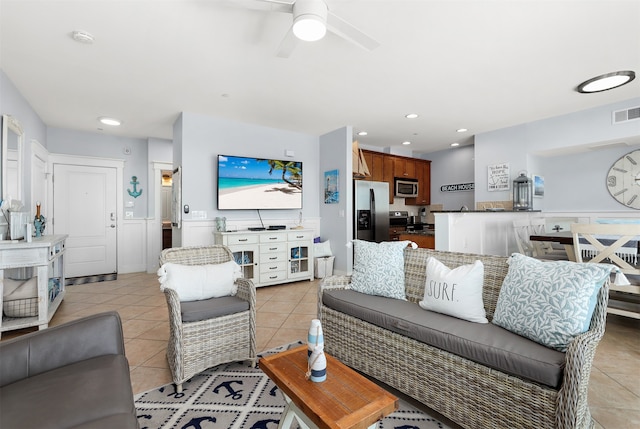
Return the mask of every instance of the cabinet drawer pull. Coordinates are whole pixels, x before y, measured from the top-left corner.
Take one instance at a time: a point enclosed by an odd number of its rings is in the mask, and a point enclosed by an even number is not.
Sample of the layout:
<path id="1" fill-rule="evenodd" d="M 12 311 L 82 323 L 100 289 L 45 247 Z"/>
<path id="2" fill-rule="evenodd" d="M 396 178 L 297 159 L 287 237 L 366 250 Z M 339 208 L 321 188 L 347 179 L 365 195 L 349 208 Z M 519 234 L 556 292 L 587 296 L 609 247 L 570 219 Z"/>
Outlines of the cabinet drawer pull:
<path id="1" fill-rule="evenodd" d="M 276 266 L 272 267 L 269 267 L 270 270 L 274 270 L 279 268 Z"/>
<path id="2" fill-rule="evenodd" d="M 305 237 L 303 235 L 299 235 L 295 237 L 299 239 L 300 239 Z"/>
<path id="3" fill-rule="evenodd" d="M 279 238 L 277 237 L 269 237 L 269 240 L 276 240 Z"/>
<path id="4" fill-rule="evenodd" d="M 271 257 L 268 259 L 273 260 L 277 260 L 277 257 Z"/>
<path id="5" fill-rule="evenodd" d="M 246 238 L 242 238 L 240 239 L 237 240 L 243 242 L 245 241 L 248 241 L 248 239 Z"/>
<path id="6" fill-rule="evenodd" d="M 273 248 L 269 248 L 269 250 L 276 250 L 279 248 L 275 247 L 276 248 L 271 247 Z"/>
<path id="7" fill-rule="evenodd" d="M 279 277 L 277 276 L 270 276 L 269 279 L 276 279 Z"/>

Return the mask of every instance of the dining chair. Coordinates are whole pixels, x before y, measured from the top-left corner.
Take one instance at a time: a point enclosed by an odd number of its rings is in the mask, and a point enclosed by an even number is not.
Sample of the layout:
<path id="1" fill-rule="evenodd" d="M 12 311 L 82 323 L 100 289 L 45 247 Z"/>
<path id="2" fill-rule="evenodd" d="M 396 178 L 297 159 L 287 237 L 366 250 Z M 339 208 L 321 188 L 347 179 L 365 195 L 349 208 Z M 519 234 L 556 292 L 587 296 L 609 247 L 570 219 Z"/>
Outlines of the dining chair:
<path id="1" fill-rule="evenodd" d="M 550 242 L 535 242 L 530 240 L 530 235 L 540 235 L 544 230 L 544 218 L 535 218 L 531 219 L 527 218 L 525 219 L 518 219 L 512 221 L 517 244 L 520 253 L 542 260 L 568 260 L 567 253 L 563 250 L 554 249 Z"/>
<path id="2" fill-rule="evenodd" d="M 536 257 L 536 250 L 533 244 L 529 238 L 532 234 L 530 220 L 528 219 L 521 219 L 513 220 L 512 223 L 514 230 L 516 241 L 518 247 L 519 253 L 523 254 L 527 256 Z"/>
<path id="3" fill-rule="evenodd" d="M 558 248 L 554 247 L 552 242 L 544 241 L 534 241 L 533 244 L 537 258 L 548 260 L 568 260 L 570 259 L 566 251 L 562 248 Z M 530 229 L 531 235 L 544 235 L 546 226 L 546 219 L 542 217 L 537 217 L 529 220 L 531 226 Z"/>
<path id="4" fill-rule="evenodd" d="M 622 315 L 640 319 L 640 252 L 639 248 L 640 238 L 640 224 L 572 224 L 571 229 L 573 237 L 574 247 L 577 262 L 607 263 L 617 265 L 624 275 L 616 277 L 610 288 L 610 301 L 608 309 L 609 313 Z"/>
<path id="5" fill-rule="evenodd" d="M 182 392 L 182 384 L 193 376 L 209 368 L 223 363 L 248 360 L 253 364 L 256 359 L 256 289 L 251 279 L 239 278 L 234 281 L 238 289 L 234 296 L 226 296 L 190 301 L 181 301 L 176 288 L 167 287 L 163 288 L 169 311 L 170 334 L 167 349 L 167 358 L 177 394 Z M 233 253 L 224 245 L 212 245 L 164 249 L 160 256 L 160 265 L 171 263 L 186 266 L 209 266 L 233 261 Z M 188 276 L 182 280 L 176 280 L 181 286 L 193 279 Z"/>

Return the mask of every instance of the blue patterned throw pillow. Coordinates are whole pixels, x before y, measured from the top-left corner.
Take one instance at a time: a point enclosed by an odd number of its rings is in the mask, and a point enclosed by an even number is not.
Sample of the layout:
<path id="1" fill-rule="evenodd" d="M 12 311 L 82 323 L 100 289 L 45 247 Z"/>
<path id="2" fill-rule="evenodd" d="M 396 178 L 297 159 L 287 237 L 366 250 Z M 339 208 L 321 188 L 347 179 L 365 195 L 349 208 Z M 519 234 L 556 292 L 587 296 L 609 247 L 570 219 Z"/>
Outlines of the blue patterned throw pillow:
<path id="1" fill-rule="evenodd" d="M 504 280 L 498 299 L 492 323 L 551 348 L 564 352 L 574 337 L 588 330 L 599 291 L 615 266 L 603 264 L 579 263 L 567 261 L 544 262 L 521 254 L 514 254 L 508 259 L 509 267 L 508 273 Z"/>
<path id="2" fill-rule="evenodd" d="M 381 242 L 377 243 L 359 240 L 354 240 L 354 261 L 350 289 L 366 294 L 382 296 L 398 299 L 405 300 L 404 271 L 404 250 L 411 242 L 407 241 Z"/>

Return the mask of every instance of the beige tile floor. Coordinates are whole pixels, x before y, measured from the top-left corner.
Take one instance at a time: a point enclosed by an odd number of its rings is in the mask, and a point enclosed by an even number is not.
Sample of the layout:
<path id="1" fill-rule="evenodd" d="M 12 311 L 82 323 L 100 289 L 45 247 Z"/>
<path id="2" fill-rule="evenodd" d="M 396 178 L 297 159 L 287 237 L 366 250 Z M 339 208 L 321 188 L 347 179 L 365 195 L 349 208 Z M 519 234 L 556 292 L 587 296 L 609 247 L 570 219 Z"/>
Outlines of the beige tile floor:
<path id="1" fill-rule="evenodd" d="M 172 382 L 165 356 L 168 329 L 166 302 L 161 292 L 155 275 L 143 273 L 118 275 L 118 280 L 67 287 L 67 294 L 57 313 L 53 317 L 50 325 L 57 325 L 87 315 L 109 310 L 117 310 L 122 318 L 126 352 L 131 368 L 131 374 L 134 393 L 138 393 Z M 591 376 L 589 392 L 589 403 L 597 428 L 611 429 L 640 428 L 640 321 L 616 316 L 610 314 L 605 335 L 598 347 Z M 297 340 L 305 340 L 310 320 L 316 316 L 317 300 L 317 280 L 261 288 L 257 289 L 257 347 L 260 351 Z M 17 336 L 30 330 L 3 332 L 2 340 Z"/>

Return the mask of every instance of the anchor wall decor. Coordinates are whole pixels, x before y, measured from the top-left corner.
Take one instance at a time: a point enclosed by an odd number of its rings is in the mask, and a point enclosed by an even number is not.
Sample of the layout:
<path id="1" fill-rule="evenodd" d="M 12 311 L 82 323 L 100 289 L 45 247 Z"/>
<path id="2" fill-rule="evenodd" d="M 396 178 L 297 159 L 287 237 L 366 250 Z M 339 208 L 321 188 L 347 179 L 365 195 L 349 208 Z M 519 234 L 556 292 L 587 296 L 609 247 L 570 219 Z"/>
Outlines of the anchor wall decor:
<path id="1" fill-rule="evenodd" d="M 133 186 L 133 192 L 129 189 L 127 189 L 128 194 L 133 197 L 136 198 L 140 196 L 142 194 L 143 190 L 141 188 L 138 192 L 137 187 L 139 183 L 137 180 L 137 176 L 132 176 L 132 180 L 130 182 Z"/>

